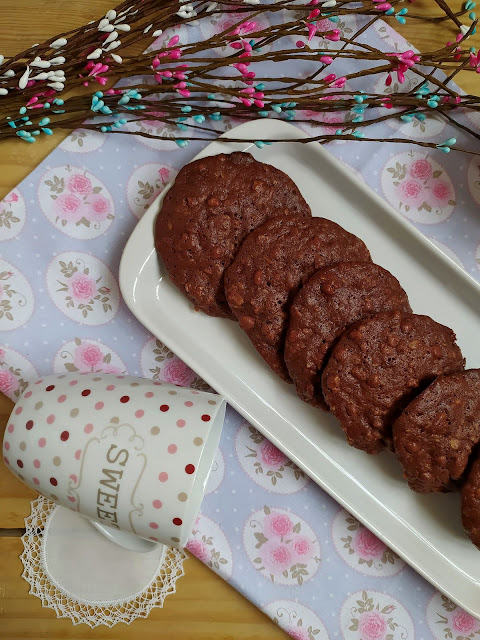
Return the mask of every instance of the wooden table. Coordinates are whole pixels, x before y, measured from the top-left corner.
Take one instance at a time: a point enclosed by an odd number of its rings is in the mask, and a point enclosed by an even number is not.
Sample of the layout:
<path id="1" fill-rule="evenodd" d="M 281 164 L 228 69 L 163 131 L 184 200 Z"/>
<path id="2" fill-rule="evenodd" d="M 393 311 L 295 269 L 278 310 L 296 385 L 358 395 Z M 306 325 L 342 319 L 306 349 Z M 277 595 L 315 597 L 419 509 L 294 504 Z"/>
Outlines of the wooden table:
<path id="1" fill-rule="evenodd" d="M 136 620 L 132 626 L 118 625 L 111 629 L 101 627 L 91 631 L 87 626 L 73 627 L 70 620 L 57 619 L 52 609 L 44 609 L 38 599 L 28 594 L 28 584 L 21 579 L 22 567 L 19 557 L 23 547 L 19 536 L 23 533 L 24 519 L 30 512 L 30 501 L 37 495 L 15 478 L 4 465 L 0 463 L 0 636 L 2 640 L 47 638 L 54 640 L 93 638 L 114 638 L 123 639 L 141 637 L 145 640 L 212 640 L 217 639 L 256 640 L 278 640 L 287 637 L 259 611 L 231 587 L 193 557 L 185 563 L 186 576 L 177 582 L 177 593 L 167 598 L 163 609 L 154 609 L 146 620 Z M 0 29 L 0 52 L 5 55 L 12 55 L 29 44 L 41 41 L 60 32 L 88 22 L 112 7 L 113 0 L 83 0 L 77 3 L 70 0 L 1 0 Z M 32 145 L 26 145 L 16 141 L 0 144 L 0 199 L 19 183 L 64 138 L 59 133 Z M 420 48 L 441 46 L 447 39 L 453 39 L 454 32 L 413 20 L 400 30 L 412 43 Z M 464 72 L 458 78 L 460 84 L 467 92 L 478 93 L 480 89 L 480 77 L 476 74 Z M 0 394 L 0 439 L 13 404 Z M 434 0 L 418 0 L 410 9 L 429 11 L 438 15 Z M 458 9 L 462 3 L 458 0 L 447 0 L 453 9 Z M 475 36 L 470 45 L 480 46 L 480 36 Z M 393 20 L 394 27 L 399 25 Z"/>

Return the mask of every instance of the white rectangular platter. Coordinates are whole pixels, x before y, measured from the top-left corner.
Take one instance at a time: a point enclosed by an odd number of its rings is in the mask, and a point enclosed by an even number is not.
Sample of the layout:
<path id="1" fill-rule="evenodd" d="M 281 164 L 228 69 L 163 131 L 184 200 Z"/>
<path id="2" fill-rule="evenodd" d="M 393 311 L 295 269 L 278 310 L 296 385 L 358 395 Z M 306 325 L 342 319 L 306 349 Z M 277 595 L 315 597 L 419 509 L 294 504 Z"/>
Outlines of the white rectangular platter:
<path id="1" fill-rule="evenodd" d="M 134 231 L 125 249 L 120 268 L 120 286 L 126 303 L 139 321 L 198 373 L 252 424 L 279 447 L 315 481 L 441 591 L 472 614 L 480 618 L 480 553 L 466 537 L 461 527 L 459 495 L 455 494 L 421 496 L 409 490 L 395 457 L 389 453 L 369 456 L 347 445 L 340 427 L 334 418 L 301 402 L 296 396 L 293 388 L 276 377 L 256 352 L 236 323 L 198 313 L 170 282 L 155 253 L 153 233 L 155 217 L 161 205 L 165 190 L 146 212 Z M 480 286 L 369 188 L 318 144 L 281 143 L 259 150 L 250 143 L 224 143 L 212 142 L 198 157 L 237 150 L 250 152 L 258 159 L 278 167 L 295 181 L 316 216 L 328 217 L 363 239 L 369 248 L 374 260 L 397 276 L 408 293 L 413 310 L 453 328 L 469 367 L 480 367 Z M 304 137 L 299 129 L 285 122 L 260 120 L 244 124 L 230 131 L 228 137 L 258 139 Z"/>

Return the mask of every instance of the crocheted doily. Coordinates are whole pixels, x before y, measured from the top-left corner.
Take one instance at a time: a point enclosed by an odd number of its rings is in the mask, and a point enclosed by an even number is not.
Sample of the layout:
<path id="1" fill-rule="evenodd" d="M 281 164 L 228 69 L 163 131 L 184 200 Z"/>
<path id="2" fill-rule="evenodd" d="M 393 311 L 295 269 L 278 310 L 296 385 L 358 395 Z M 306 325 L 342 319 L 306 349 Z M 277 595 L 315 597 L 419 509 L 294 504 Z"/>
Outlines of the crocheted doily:
<path id="1" fill-rule="evenodd" d="M 166 597 L 175 592 L 177 579 L 184 575 L 183 562 L 187 556 L 184 552 L 160 545 L 148 554 L 137 554 L 118 547 L 102 537 L 84 518 L 40 496 L 31 503 L 32 511 L 25 521 L 26 532 L 22 538 L 24 549 L 20 557 L 24 566 L 22 577 L 30 584 L 30 593 L 40 598 L 44 607 L 52 608 L 58 617 L 69 617 L 74 625 L 84 623 L 93 628 L 99 625 L 113 626 L 119 622 L 130 624 L 134 619 L 147 616 L 153 607 L 162 607 Z"/>

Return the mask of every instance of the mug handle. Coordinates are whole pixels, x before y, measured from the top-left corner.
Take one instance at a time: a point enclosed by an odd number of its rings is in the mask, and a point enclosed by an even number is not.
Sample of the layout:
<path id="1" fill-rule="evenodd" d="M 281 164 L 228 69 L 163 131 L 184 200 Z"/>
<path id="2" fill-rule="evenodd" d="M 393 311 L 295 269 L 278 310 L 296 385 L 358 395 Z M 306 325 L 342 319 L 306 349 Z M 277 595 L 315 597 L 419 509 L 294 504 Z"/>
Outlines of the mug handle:
<path id="1" fill-rule="evenodd" d="M 88 519 L 91 525 L 109 540 L 122 547 L 130 551 L 145 553 L 153 550 L 158 544 L 158 543 L 140 538 L 133 534 L 115 529 L 102 524 L 94 520 Z"/>

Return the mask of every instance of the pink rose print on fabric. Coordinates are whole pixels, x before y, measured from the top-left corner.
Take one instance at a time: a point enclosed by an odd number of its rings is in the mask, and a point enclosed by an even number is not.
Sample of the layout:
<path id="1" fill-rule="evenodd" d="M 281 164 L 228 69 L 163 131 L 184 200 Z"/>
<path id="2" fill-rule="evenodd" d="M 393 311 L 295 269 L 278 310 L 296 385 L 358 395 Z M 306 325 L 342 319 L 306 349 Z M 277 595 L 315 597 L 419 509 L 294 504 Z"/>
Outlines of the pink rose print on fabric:
<path id="1" fill-rule="evenodd" d="M 262 444 L 260 448 L 260 457 L 263 463 L 267 466 L 273 468 L 277 468 L 285 463 L 288 459 L 276 446 L 266 439 L 265 439 Z"/>
<path id="2" fill-rule="evenodd" d="M 358 629 L 362 639 L 369 640 L 384 640 L 387 632 L 387 623 L 385 617 L 376 612 L 367 612 L 360 615 L 358 626 Z"/>
<path id="3" fill-rule="evenodd" d="M 410 616 L 401 603 L 394 599 L 390 595 L 374 591 L 364 591 L 349 595 L 342 607 L 340 615 L 340 624 L 345 640 L 401 640 L 414 639 L 414 627 Z"/>
<path id="4" fill-rule="evenodd" d="M 425 159 L 419 159 L 414 162 L 411 166 L 409 171 L 411 176 L 415 179 L 418 179 L 423 181 L 427 180 L 431 177 L 433 172 L 431 164 Z"/>
<path id="5" fill-rule="evenodd" d="M 15 190 L 6 195 L 0 202 L 0 242 L 5 241 L 17 236 L 22 231 L 26 218 L 26 209 L 24 200 L 19 191 Z"/>
<path id="6" fill-rule="evenodd" d="M 205 564 L 226 580 L 231 576 L 232 570 L 232 552 L 228 541 L 219 524 L 201 513 L 196 520 L 192 533 L 186 547 L 189 551 Z"/>
<path id="7" fill-rule="evenodd" d="M 147 378 L 153 378 L 154 380 L 163 381 L 180 386 L 188 386 L 196 390 L 211 391 L 210 387 L 162 343 L 154 338 L 150 338 L 145 344 L 142 350 L 141 359 L 141 363 L 142 375 Z"/>
<path id="8" fill-rule="evenodd" d="M 15 394 L 15 393 L 19 388 L 19 382 L 15 375 L 11 371 L 2 368 L 0 371 L 0 391 L 9 397 Z"/>
<path id="9" fill-rule="evenodd" d="M 365 558 L 375 558 L 383 555 L 386 548 L 386 545 L 381 541 L 371 532 L 367 529 L 363 527 L 359 527 L 353 540 L 353 546 L 356 552 L 361 556 Z"/>
<path id="10" fill-rule="evenodd" d="M 253 513 L 244 525 L 243 541 L 247 556 L 261 575 L 275 583 L 287 585 L 302 584 L 316 573 L 320 560 L 320 549 L 315 534 L 307 523 L 295 514 L 277 508 L 273 509 L 266 506 L 261 510 Z"/>
<path id="11" fill-rule="evenodd" d="M 167 361 L 162 369 L 162 376 L 165 381 L 178 386 L 190 386 L 195 379 L 196 375 L 184 362 L 175 356 Z"/>
<path id="12" fill-rule="evenodd" d="M 38 374 L 32 364 L 20 353 L 8 347 L 2 347 L 0 350 L 0 391 L 9 398 L 16 401 L 28 385 L 28 381 L 36 378 Z"/>
<path id="13" fill-rule="evenodd" d="M 99 373 L 122 374 L 127 373 L 125 365 L 116 353 L 106 345 L 99 341 L 95 340 L 81 339 L 77 337 L 73 341 L 67 342 L 60 350 L 54 358 L 54 371 L 57 373 L 74 372 L 85 373 Z"/>
<path id="14" fill-rule="evenodd" d="M 67 221 L 71 221 L 75 222 L 81 218 L 81 212 L 82 202 L 75 194 L 69 193 L 64 193 L 58 197 L 54 204 L 54 208 L 57 210 L 57 214 L 63 219 Z"/>
<path id="15" fill-rule="evenodd" d="M 473 632 L 477 630 L 478 625 L 478 621 L 472 616 L 468 613 L 462 610 L 457 610 L 452 616 L 452 628 L 456 631 L 466 636 Z"/>
<path id="16" fill-rule="evenodd" d="M 315 612 L 298 602 L 291 600 L 275 600 L 262 607 L 263 611 L 271 618 L 273 622 L 283 629 L 289 636 L 295 640 L 328 640 L 328 634 L 324 625 Z"/>
<path id="17" fill-rule="evenodd" d="M 382 172 L 381 180 L 384 193 L 391 204 L 406 217 L 416 222 L 424 224 L 435 224 L 446 220 L 451 214 L 456 204 L 454 187 L 450 178 L 443 167 L 431 157 L 423 155 L 418 152 L 411 151 L 398 154 L 388 161 Z"/>
<path id="18" fill-rule="evenodd" d="M 430 628 L 434 636 L 438 640 L 464 640 L 473 638 L 480 634 L 480 621 L 459 607 L 445 596 L 437 592 L 430 601 L 427 607 L 427 620 Z"/>
<path id="19" fill-rule="evenodd" d="M 404 569 L 405 563 L 378 538 L 345 510 L 341 508 L 332 522 L 332 538 L 338 555 L 351 567 L 362 574 L 378 577 L 392 576 Z"/>
<path id="20" fill-rule="evenodd" d="M 104 221 L 107 217 L 111 211 L 110 203 L 104 196 L 100 195 L 93 195 L 89 200 L 91 211 L 91 218 L 100 221 Z"/>
<path id="21" fill-rule="evenodd" d="M 84 324 L 103 324 L 109 321 L 117 312 L 120 299 L 118 285 L 111 271 L 97 258 L 88 254 L 76 252 L 66 252 L 57 256 L 51 263 L 47 271 L 47 284 L 48 290 L 55 304 L 69 317 Z"/>
<path id="22" fill-rule="evenodd" d="M 75 174 L 68 178 L 66 185 L 69 191 L 85 195 L 90 193 L 93 189 L 92 183 L 86 175 L 82 174 Z"/>
<path id="23" fill-rule="evenodd" d="M 187 542 L 186 549 L 204 563 L 208 560 L 209 556 L 209 550 L 207 544 L 200 540 L 194 539 Z"/>
<path id="24" fill-rule="evenodd" d="M 292 494 L 302 489 L 309 481 L 308 477 L 273 444 L 246 421 L 239 429 L 235 441 L 235 449 L 240 465 L 248 476 L 269 492 L 283 494 Z"/>
<path id="25" fill-rule="evenodd" d="M 140 219 L 144 213 L 159 194 L 167 185 L 171 181 L 176 177 L 177 170 L 170 166 L 158 163 L 147 163 L 134 170 L 128 181 L 127 188 L 127 199 L 130 210 L 136 218 Z"/>
<path id="26" fill-rule="evenodd" d="M 68 285 L 68 291 L 75 300 L 91 300 L 97 293 L 96 283 L 94 279 L 84 274 L 76 272 L 72 275 Z M 105 293 L 109 293 L 106 290 Z"/>
<path id="27" fill-rule="evenodd" d="M 293 529 L 293 523 L 288 515 L 274 512 L 267 515 L 264 519 L 263 524 L 265 532 L 270 536 L 283 538 L 291 533 Z"/>
<path id="28" fill-rule="evenodd" d="M 71 237 L 85 239 L 94 238 L 106 231 L 114 218 L 114 204 L 111 196 L 103 184 L 87 170 L 68 165 L 52 169 L 48 169 L 39 184 L 38 198 L 43 212 L 53 225 Z"/>

